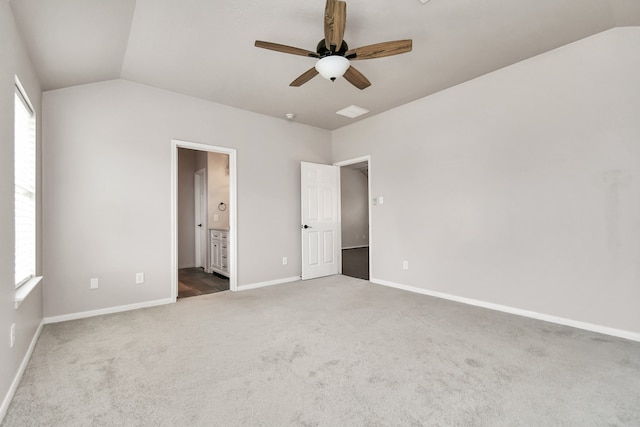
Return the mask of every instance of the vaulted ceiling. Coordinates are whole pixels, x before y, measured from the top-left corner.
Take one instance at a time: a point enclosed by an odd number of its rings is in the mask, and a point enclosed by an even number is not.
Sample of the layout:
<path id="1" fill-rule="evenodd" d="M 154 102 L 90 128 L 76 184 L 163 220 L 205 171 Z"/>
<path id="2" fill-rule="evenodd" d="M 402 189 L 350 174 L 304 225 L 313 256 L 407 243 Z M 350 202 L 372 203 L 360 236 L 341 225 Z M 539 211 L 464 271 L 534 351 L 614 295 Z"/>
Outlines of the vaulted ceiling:
<path id="1" fill-rule="evenodd" d="M 314 59 L 255 48 L 255 40 L 270 41 L 314 51 L 323 36 L 324 0 L 225 1 L 217 0 L 10 0 L 11 7 L 45 91 L 106 80 L 120 78 L 284 119 L 287 113 L 295 114 L 295 121 L 327 129 L 335 129 L 357 120 L 336 115 L 336 111 L 355 104 L 370 111 L 366 117 L 425 96 L 563 45 L 617 26 L 640 25 L 640 0 L 429 0 L 347 0 L 346 42 L 352 47 L 399 39 L 413 39 L 412 53 L 357 62 L 356 66 L 373 84 L 362 92 L 343 79 L 332 82 L 317 77 L 300 87 L 290 87 L 289 83 L 314 65 Z"/>

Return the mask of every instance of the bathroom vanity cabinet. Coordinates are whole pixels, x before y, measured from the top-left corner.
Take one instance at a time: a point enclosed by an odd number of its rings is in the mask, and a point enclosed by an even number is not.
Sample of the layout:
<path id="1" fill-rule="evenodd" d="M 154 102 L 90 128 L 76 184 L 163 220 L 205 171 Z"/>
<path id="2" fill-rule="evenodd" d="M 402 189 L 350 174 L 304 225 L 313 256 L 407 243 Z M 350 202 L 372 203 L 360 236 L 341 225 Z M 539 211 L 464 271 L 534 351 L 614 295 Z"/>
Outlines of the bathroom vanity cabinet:
<path id="1" fill-rule="evenodd" d="M 216 273 L 229 277 L 228 252 L 228 230 L 210 229 L 210 270 Z"/>

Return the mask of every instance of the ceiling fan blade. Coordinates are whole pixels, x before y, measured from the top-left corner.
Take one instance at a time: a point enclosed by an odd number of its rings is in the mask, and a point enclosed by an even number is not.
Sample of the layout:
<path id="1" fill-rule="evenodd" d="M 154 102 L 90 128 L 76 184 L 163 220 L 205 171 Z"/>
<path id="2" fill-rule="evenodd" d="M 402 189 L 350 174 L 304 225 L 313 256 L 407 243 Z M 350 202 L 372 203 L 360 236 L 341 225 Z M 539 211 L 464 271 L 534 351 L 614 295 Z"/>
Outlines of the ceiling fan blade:
<path id="1" fill-rule="evenodd" d="M 295 55 L 318 58 L 320 56 L 315 52 L 303 49 L 280 44 L 256 40 L 255 45 L 257 47 Z"/>
<path id="2" fill-rule="evenodd" d="M 334 32 L 335 14 L 337 7 L 338 0 L 327 0 L 325 8 L 324 23 L 325 46 L 329 51 L 331 42 L 334 38 L 333 33 Z"/>
<path id="3" fill-rule="evenodd" d="M 344 74 L 344 78 L 356 87 L 361 90 L 365 89 L 371 85 L 370 81 L 360 72 L 351 65 Z"/>
<path id="4" fill-rule="evenodd" d="M 408 39 L 409 40 L 399 40 L 380 43 L 370 45 L 348 50 L 345 55 L 349 60 L 358 60 L 378 58 L 400 54 L 412 51 L 412 40 Z"/>
<path id="5" fill-rule="evenodd" d="M 301 75 L 292 82 L 291 81 L 290 86 L 297 87 L 298 87 L 307 82 L 320 73 L 313 67 Z"/>
<path id="6" fill-rule="evenodd" d="M 333 31 L 332 35 L 331 44 L 335 45 L 337 51 L 341 47 L 343 40 L 346 22 L 346 1 L 338 1 L 334 12 Z"/>

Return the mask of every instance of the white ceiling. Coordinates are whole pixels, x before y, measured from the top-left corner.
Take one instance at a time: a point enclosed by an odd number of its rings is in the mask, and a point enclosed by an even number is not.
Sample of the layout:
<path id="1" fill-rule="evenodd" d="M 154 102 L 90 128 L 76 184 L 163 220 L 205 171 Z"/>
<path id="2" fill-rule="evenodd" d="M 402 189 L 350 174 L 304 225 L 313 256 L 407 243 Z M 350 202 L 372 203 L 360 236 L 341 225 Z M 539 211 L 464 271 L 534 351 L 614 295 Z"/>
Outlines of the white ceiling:
<path id="1" fill-rule="evenodd" d="M 347 0 L 347 20 L 345 39 L 351 48 L 385 41 L 413 38 L 413 51 L 406 54 L 352 63 L 373 83 L 361 92 L 343 79 L 332 83 L 318 76 L 299 88 L 288 87 L 290 82 L 314 65 L 314 59 L 255 48 L 253 44 L 257 39 L 313 50 L 323 37 L 324 0 L 229 1 L 203 0 L 9 0 L 15 17 L 29 50 L 45 91 L 82 84 L 121 78 L 284 119 L 285 113 L 295 113 L 295 121 L 327 129 L 334 129 L 433 93 L 522 60 L 616 26 L 640 25 L 640 0 L 431 0 L 424 5 L 418 0 Z M 335 112 L 352 104 L 371 110 L 369 114 L 355 120 L 339 116 Z"/>

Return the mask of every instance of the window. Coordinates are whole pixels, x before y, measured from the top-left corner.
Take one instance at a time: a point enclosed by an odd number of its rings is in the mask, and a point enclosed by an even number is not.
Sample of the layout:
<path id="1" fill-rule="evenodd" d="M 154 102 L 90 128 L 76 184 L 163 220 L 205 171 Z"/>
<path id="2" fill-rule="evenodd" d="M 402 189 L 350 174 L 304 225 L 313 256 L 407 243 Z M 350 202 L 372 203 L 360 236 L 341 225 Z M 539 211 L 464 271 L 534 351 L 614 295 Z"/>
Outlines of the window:
<path id="1" fill-rule="evenodd" d="M 14 137 L 15 217 L 15 282 L 17 288 L 35 276 L 36 264 L 36 142 L 34 109 L 20 83 L 16 77 L 15 100 Z"/>

